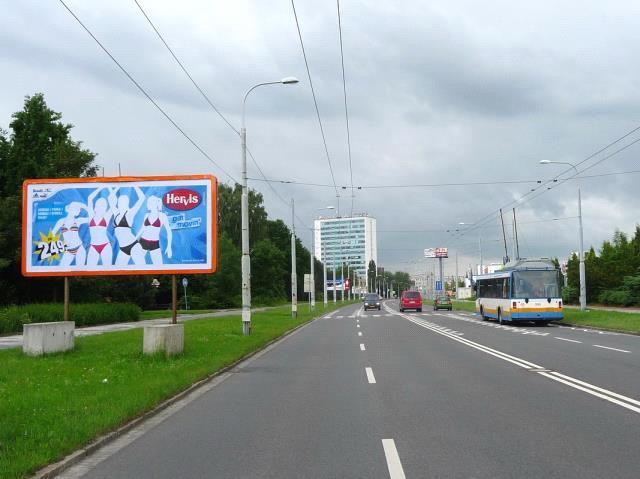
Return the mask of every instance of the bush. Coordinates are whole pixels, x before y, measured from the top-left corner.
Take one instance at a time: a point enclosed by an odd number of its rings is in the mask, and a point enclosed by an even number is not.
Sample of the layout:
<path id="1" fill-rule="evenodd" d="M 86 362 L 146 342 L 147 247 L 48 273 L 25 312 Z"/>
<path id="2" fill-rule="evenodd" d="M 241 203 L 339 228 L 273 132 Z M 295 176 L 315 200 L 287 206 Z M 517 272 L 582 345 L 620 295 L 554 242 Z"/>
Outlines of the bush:
<path id="1" fill-rule="evenodd" d="M 140 308 L 136 305 L 128 303 L 87 303 L 85 304 L 71 304 L 69 312 L 70 320 L 75 322 L 77 327 L 122 322 L 129 322 L 138 321 L 140 316 Z M 59 321 L 63 321 L 63 304 L 30 304 L 21 306 L 13 306 L 0 311 L 0 334 L 22 332 L 22 324 Z"/>
<path id="2" fill-rule="evenodd" d="M 562 297 L 563 303 L 568 304 L 574 304 L 578 302 L 579 293 L 578 288 L 570 286 L 566 286 L 562 288 Z"/>
<path id="3" fill-rule="evenodd" d="M 630 306 L 635 303 L 634 299 L 629 291 L 620 289 L 618 290 L 607 290 L 602 292 L 598 297 L 598 302 L 604 304 L 611 305 L 626 306 Z"/>

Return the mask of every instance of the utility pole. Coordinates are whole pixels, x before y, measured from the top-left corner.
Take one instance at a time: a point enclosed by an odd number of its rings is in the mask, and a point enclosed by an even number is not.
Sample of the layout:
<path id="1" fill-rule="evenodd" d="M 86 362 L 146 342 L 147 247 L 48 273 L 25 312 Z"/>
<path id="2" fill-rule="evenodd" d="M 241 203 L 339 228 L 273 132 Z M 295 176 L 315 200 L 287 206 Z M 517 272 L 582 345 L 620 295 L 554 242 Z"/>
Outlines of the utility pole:
<path id="1" fill-rule="evenodd" d="M 315 310 L 315 264 L 314 266 L 315 260 L 315 222 L 312 231 L 312 236 L 310 256 L 310 283 L 311 281 L 310 295 L 311 311 Z"/>
<path id="2" fill-rule="evenodd" d="M 518 234 L 517 230 L 516 211 L 514 207 L 513 209 L 513 220 L 514 234 L 515 246 L 516 256 L 516 260 L 520 260 L 519 249 Z"/>
<path id="3" fill-rule="evenodd" d="M 483 274 L 483 258 L 482 247 L 481 236 L 479 236 L 479 251 L 480 269 L 479 274 Z"/>
<path id="4" fill-rule="evenodd" d="M 458 262 L 458 252 L 456 249 L 456 261 L 455 280 L 455 295 L 456 299 L 459 299 L 458 290 L 458 281 L 459 277 Z"/>
<path id="5" fill-rule="evenodd" d="M 291 293 L 292 303 L 291 310 L 293 319 L 297 317 L 297 285 L 296 262 L 296 249 L 295 226 L 295 219 L 294 200 L 292 197 L 291 203 L 292 219 L 291 242 Z"/>
<path id="6" fill-rule="evenodd" d="M 327 262 L 324 242 L 321 237 L 322 256 L 323 268 L 323 306 L 325 310 L 328 305 L 328 300 L 327 277 Z"/>

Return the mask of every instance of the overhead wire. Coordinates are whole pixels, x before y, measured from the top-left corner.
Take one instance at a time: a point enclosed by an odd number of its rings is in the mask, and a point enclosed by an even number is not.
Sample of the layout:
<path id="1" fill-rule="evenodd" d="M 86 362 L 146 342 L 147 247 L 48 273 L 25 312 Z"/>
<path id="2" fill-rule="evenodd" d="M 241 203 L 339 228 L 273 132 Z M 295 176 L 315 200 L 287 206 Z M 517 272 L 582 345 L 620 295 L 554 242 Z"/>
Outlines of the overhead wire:
<path id="1" fill-rule="evenodd" d="M 564 170 L 560 173 L 546 181 L 517 198 L 477 220 L 473 225 L 479 225 L 484 224 L 494 218 L 497 218 L 501 209 L 505 209 L 511 206 L 519 206 L 538 197 L 571 179 L 577 179 L 579 174 L 616 155 L 633 145 L 640 142 L 639 138 L 599 160 L 595 163 L 579 171 L 575 174 L 563 179 L 558 179 L 575 168 L 573 166 Z M 591 154 L 576 164 L 577 167 L 594 158 L 613 146 L 640 130 L 640 125 L 639 125 L 595 152 Z M 550 183 L 555 183 L 554 185 L 543 190 L 536 195 L 529 199 L 526 198 Z M 465 234 L 477 229 L 477 226 L 466 230 Z"/>
<path id="2" fill-rule="evenodd" d="M 354 202 L 355 196 L 354 192 L 353 175 L 352 155 L 350 137 L 350 130 L 348 109 L 346 85 L 346 81 L 344 61 L 343 41 L 340 5 L 340 1 L 336 0 L 337 6 L 339 36 L 341 63 L 344 102 L 345 118 L 347 139 L 348 155 L 350 176 L 351 192 L 351 216 L 353 216 Z"/>
<path id="3" fill-rule="evenodd" d="M 122 65 L 100 41 L 65 2 L 64 0 L 58 0 L 73 17 L 76 21 L 89 35 L 103 51 L 117 66 L 125 75 L 138 89 L 175 128 L 210 162 L 234 182 L 237 183 L 239 182 L 217 162 L 194 140 L 184 130 L 151 96 L 140 84 Z"/>
<path id="4" fill-rule="evenodd" d="M 136 5 L 149 24 L 171 55 L 180 68 L 203 98 L 215 112 L 237 136 L 240 136 L 240 132 L 226 117 L 216 106 L 207 94 L 195 80 L 183 63 L 178 57 L 147 13 L 138 0 L 134 0 Z M 266 176 L 249 148 L 247 148 L 247 152 L 253 163 L 260 175 L 266 180 Z M 289 206 L 290 202 L 284 199 L 277 191 L 269 181 L 267 184 L 276 197 L 285 205 Z M 296 213 L 296 217 L 304 226 L 304 223 Z"/>
<path id="5" fill-rule="evenodd" d="M 335 177 L 328 149 L 323 125 L 320 114 L 312 78 L 302 35 L 294 0 L 291 0 L 291 3 L 297 30 L 305 65 L 311 91 L 316 114 L 319 126 L 326 157 L 330 172 L 338 204 L 338 211 L 339 213 L 340 196 L 336 184 Z"/>

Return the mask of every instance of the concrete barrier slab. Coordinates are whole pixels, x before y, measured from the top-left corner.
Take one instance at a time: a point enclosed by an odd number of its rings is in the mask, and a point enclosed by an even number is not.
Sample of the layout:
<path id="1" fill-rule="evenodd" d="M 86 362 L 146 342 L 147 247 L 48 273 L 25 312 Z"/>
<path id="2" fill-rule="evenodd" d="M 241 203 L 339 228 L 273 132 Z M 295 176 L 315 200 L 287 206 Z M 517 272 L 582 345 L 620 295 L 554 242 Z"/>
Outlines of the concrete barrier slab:
<path id="1" fill-rule="evenodd" d="M 184 350 L 184 324 L 167 324 L 163 325 L 150 325 L 144 327 L 143 350 L 143 354 L 154 354 L 158 352 L 164 352 L 168 356 L 182 354 Z"/>
<path id="2" fill-rule="evenodd" d="M 34 356 L 70 350 L 74 349 L 74 340 L 75 322 L 71 321 L 63 321 L 61 322 L 35 323 L 23 324 L 23 352 L 28 355 Z"/>

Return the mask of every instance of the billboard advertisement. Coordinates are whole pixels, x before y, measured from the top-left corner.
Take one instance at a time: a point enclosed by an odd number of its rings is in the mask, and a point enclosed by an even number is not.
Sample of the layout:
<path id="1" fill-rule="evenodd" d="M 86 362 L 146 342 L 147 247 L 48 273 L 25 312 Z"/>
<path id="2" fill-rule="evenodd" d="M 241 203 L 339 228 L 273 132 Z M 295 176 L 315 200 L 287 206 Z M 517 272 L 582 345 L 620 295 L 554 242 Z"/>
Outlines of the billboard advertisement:
<path id="1" fill-rule="evenodd" d="M 436 248 L 428 248 L 424 249 L 424 257 L 427 258 L 448 258 L 448 248 L 444 247 L 440 247 Z"/>
<path id="2" fill-rule="evenodd" d="M 22 271 L 24 276 L 58 276 L 213 273 L 217 265 L 216 245 L 217 231 L 217 179 L 210 175 L 187 175 L 189 176 L 92 178 L 41 180 L 26 180 L 23 185 L 22 238 Z"/>

